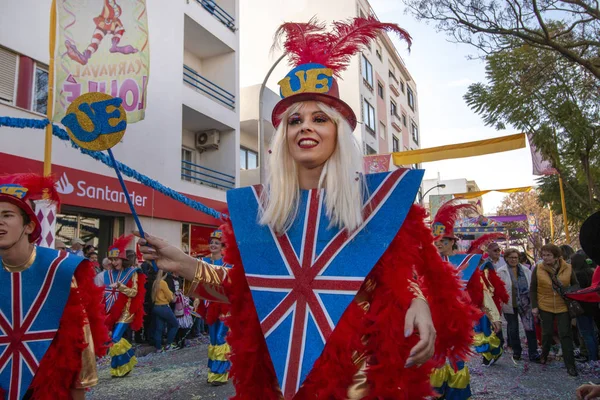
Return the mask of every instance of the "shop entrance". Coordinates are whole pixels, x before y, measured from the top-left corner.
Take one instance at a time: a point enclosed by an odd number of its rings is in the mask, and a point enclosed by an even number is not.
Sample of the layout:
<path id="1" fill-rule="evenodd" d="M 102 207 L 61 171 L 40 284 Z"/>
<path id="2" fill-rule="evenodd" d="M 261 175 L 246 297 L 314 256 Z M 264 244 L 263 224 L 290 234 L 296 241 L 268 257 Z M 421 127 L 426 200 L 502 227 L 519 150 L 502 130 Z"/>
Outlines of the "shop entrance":
<path id="1" fill-rule="evenodd" d="M 62 241 L 69 247 L 73 238 L 79 238 L 87 244 L 92 244 L 98 249 L 99 261 L 106 256 L 108 249 L 115 237 L 122 235 L 124 231 L 124 217 L 99 213 L 91 213 L 87 210 L 83 211 L 74 207 L 63 206 L 60 214 L 57 215 L 56 230 L 56 239 Z"/>

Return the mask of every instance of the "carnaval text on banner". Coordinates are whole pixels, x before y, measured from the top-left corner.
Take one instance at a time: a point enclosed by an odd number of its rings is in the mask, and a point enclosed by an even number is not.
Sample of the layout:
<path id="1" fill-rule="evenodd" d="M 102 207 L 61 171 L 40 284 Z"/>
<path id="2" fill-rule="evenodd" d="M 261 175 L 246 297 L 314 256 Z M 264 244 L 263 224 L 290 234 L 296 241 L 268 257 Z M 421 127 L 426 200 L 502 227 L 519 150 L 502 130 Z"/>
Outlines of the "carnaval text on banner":
<path id="1" fill-rule="evenodd" d="M 90 92 L 101 92 L 123 99 L 122 104 L 128 116 L 128 123 L 133 123 L 144 119 L 146 100 L 146 92 L 149 76 L 149 48 L 146 0 L 96 0 L 92 1 L 64 0 L 57 3 L 58 39 L 56 43 L 55 54 L 56 66 L 55 70 L 56 82 L 54 112 L 53 121 L 61 121 L 72 101 L 81 95 Z"/>

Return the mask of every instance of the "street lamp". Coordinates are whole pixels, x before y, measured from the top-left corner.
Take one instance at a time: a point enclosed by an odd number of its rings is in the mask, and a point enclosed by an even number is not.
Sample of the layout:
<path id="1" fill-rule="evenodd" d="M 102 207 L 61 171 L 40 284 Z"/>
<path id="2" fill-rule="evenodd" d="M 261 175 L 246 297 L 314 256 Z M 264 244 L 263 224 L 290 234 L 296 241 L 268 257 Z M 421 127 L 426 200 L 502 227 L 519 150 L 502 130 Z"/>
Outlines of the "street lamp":
<path id="1" fill-rule="evenodd" d="M 434 186 L 429 189 L 422 195 L 420 200 L 420 204 L 423 205 L 423 203 L 424 199 L 429 192 L 433 190 L 433 189 L 440 188 L 442 189 L 446 187 L 446 184 L 439 184 L 435 186 Z"/>

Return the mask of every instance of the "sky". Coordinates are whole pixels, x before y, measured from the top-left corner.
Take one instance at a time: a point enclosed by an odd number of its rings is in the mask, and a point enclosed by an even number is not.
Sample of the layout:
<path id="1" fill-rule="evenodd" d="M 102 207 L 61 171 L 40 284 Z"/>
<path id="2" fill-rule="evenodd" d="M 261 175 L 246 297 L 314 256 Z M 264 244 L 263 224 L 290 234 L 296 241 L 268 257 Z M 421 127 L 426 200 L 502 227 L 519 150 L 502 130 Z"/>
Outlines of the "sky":
<path id="1" fill-rule="evenodd" d="M 485 139 L 518 133 L 510 129 L 499 131 L 484 125 L 482 118 L 471 110 L 462 98 L 470 84 L 478 82 L 485 82 L 485 65 L 483 61 L 466 59 L 470 55 L 476 55 L 476 49 L 468 45 L 451 43 L 447 39 L 444 33 L 436 32 L 434 24 L 419 21 L 404 12 L 405 7 L 401 0 L 370 0 L 371 6 L 382 22 L 393 22 L 398 24 L 410 33 L 413 39 L 413 45 L 409 53 L 405 43 L 390 35 L 406 64 L 417 85 L 418 92 L 421 144 L 423 148 Z M 441 179 L 453 179 L 464 178 L 476 181 L 481 190 L 498 189 L 535 185 L 531 163 L 530 152 L 528 148 L 508 152 L 476 157 L 427 163 L 423 164 L 426 179 L 436 179 L 439 173 Z M 494 214 L 505 195 L 497 192 L 488 194 L 483 197 L 484 212 L 489 215 Z"/>

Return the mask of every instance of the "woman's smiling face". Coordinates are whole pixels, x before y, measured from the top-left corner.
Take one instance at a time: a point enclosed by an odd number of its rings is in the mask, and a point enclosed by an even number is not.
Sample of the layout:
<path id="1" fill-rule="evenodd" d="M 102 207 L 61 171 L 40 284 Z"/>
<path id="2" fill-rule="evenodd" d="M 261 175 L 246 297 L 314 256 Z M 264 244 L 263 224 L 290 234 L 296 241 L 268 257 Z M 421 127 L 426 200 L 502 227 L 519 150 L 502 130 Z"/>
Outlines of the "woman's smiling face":
<path id="1" fill-rule="evenodd" d="M 301 108 L 290 115 L 287 120 L 287 139 L 288 149 L 292 158 L 298 165 L 307 169 L 312 169 L 323 165 L 331 156 L 335 150 L 337 143 L 337 127 L 335 123 L 325 112 L 321 111 L 315 101 L 303 102 Z"/>

